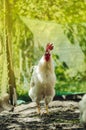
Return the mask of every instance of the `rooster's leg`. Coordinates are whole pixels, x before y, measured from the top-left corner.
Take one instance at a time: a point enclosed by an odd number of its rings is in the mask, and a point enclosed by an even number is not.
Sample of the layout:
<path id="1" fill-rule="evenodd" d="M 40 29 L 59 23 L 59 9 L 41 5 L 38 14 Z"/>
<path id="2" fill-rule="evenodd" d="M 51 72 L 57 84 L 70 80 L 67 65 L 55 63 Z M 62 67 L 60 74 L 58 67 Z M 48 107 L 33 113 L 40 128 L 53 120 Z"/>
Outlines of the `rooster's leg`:
<path id="1" fill-rule="evenodd" d="M 36 103 L 37 103 L 38 114 L 40 114 L 40 105 L 37 101 Z"/>
<path id="2" fill-rule="evenodd" d="M 49 115 L 48 105 L 48 101 L 46 96 L 45 98 L 45 103 L 46 107 L 45 105 L 46 109 L 46 113 Z"/>
<path id="3" fill-rule="evenodd" d="M 47 114 L 49 114 L 48 105 L 47 103 L 46 105 L 46 110 Z"/>

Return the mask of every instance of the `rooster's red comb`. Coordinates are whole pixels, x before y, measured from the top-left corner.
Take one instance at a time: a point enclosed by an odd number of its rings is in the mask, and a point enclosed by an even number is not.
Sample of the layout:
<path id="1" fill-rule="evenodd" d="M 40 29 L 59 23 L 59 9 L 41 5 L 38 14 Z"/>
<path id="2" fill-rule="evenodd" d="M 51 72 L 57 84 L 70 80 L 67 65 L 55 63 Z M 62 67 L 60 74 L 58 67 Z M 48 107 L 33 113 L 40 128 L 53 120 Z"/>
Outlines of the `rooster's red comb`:
<path id="1" fill-rule="evenodd" d="M 48 43 L 46 46 L 46 51 L 51 50 L 53 50 L 54 47 L 52 43 Z"/>

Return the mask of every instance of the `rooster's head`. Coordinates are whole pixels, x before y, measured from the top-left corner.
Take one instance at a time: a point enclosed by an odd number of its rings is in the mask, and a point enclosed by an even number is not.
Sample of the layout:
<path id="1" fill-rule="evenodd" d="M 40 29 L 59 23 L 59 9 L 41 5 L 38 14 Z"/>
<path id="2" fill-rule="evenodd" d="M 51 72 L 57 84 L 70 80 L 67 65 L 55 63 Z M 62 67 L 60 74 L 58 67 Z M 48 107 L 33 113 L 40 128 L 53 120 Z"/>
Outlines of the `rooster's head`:
<path id="1" fill-rule="evenodd" d="M 45 55 L 45 60 L 48 61 L 50 60 L 50 55 L 51 57 L 50 51 L 53 50 L 54 47 L 52 43 L 48 43 L 46 46 Z"/>

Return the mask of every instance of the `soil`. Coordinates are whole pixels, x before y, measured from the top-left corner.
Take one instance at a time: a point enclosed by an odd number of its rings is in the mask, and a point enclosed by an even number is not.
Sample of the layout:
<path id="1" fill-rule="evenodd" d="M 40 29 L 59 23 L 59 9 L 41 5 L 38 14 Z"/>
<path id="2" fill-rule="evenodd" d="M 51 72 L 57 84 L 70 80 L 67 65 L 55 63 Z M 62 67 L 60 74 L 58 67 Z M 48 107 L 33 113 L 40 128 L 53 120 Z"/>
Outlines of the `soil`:
<path id="1" fill-rule="evenodd" d="M 49 104 L 49 115 L 43 112 L 45 112 L 45 107 L 42 101 L 41 106 L 41 115 L 38 115 L 37 112 L 36 104 L 32 102 L 26 104 L 22 104 L 18 106 L 15 107 L 13 112 L 11 111 L 2 111 L 0 114 L 0 130 L 82 130 L 84 129 L 82 125 L 80 124 L 79 115 L 80 114 L 78 106 L 78 102 L 72 101 L 54 101 Z"/>

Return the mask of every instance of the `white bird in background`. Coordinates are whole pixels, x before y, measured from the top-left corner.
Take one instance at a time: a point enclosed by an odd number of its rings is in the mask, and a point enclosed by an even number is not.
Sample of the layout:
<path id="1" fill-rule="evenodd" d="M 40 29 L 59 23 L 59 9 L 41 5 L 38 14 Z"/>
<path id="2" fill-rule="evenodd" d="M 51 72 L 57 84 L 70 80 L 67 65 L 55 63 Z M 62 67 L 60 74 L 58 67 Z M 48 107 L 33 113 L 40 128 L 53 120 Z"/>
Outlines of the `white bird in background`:
<path id="1" fill-rule="evenodd" d="M 40 101 L 43 100 L 45 101 L 47 115 L 49 113 L 48 108 L 48 104 L 52 101 L 55 94 L 54 85 L 55 87 L 56 78 L 54 70 L 53 61 L 52 56 L 50 52 L 51 52 L 52 49 L 53 51 L 53 44 L 49 43 L 46 45 L 46 49 L 44 53 L 44 54 L 40 60 L 37 66 L 35 66 L 32 74 L 30 85 L 29 95 L 32 100 L 32 101 L 36 102 L 38 110 L 39 115 L 40 113 Z"/>
<path id="2" fill-rule="evenodd" d="M 82 124 L 86 127 L 86 94 L 85 94 L 82 99 L 79 103 L 80 115 L 80 120 Z"/>

